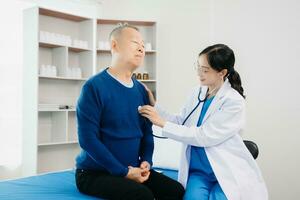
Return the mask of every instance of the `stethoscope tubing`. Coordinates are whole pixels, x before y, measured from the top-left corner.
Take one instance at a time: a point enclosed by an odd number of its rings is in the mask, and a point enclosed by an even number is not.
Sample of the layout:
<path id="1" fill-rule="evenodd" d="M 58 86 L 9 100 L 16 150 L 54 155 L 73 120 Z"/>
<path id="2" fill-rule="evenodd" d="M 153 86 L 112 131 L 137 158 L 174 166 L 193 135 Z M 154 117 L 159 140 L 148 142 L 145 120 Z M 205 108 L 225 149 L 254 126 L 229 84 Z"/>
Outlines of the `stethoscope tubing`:
<path id="1" fill-rule="evenodd" d="M 198 97 L 198 102 L 197 104 L 187 116 L 183 121 L 181 125 L 185 125 L 186 122 L 195 111 L 199 106 L 201 103 L 205 102 L 207 97 L 205 97 L 202 101 L 200 98 L 201 93 L 202 89 L 201 86 L 199 90 L 198 96 L 197 99 Z M 151 134 L 155 137 L 161 139 L 168 139 L 168 137 L 160 136 L 158 136 L 154 134 Z"/>

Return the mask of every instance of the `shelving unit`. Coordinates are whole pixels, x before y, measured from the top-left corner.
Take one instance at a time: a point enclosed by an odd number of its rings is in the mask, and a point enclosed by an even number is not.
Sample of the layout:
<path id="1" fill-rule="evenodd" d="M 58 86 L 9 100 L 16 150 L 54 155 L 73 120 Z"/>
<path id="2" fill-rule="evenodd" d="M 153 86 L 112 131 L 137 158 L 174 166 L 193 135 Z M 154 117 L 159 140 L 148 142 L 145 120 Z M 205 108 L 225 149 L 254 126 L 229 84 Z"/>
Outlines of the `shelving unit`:
<path id="1" fill-rule="evenodd" d="M 31 175 L 58 170 L 68 169 L 74 167 L 76 156 L 80 150 L 78 143 L 75 106 L 82 87 L 86 80 L 93 75 L 108 67 L 111 61 L 111 54 L 109 49 L 98 49 L 98 41 L 108 41 L 108 36 L 112 29 L 120 22 L 126 22 L 139 28 L 146 42 L 150 42 L 153 48 L 146 50 L 145 64 L 139 68 L 139 73 L 148 72 L 149 76 L 149 80 L 139 80 L 146 84 L 155 94 L 156 88 L 156 30 L 156 22 L 113 20 L 89 18 L 42 8 L 35 7 L 24 11 L 24 82 L 24 122 L 23 161 L 23 175 Z M 56 75 L 41 74 L 41 66 L 55 66 L 56 71 Z M 80 69 L 81 77 L 70 73 L 73 68 Z M 75 43 L 75 40 L 84 42 L 86 46 L 78 46 L 79 42 Z M 59 109 L 59 105 L 67 105 L 68 108 L 63 107 Z"/>

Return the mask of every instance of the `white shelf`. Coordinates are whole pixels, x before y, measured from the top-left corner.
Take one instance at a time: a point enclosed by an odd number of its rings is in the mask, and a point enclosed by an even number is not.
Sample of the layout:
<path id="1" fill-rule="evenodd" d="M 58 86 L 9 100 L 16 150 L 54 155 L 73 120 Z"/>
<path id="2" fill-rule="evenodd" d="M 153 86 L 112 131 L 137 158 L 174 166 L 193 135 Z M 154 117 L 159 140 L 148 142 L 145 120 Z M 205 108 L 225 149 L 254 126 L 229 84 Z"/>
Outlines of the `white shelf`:
<path id="1" fill-rule="evenodd" d="M 39 104 L 38 107 L 38 111 L 41 112 L 75 112 L 76 110 L 74 105 L 70 105 L 54 104 Z M 68 107 L 66 108 L 61 108 L 63 107 Z"/>
<path id="2" fill-rule="evenodd" d="M 72 47 L 70 46 L 67 48 L 71 51 L 76 52 L 89 51 L 93 51 L 90 49 L 85 49 L 76 47 Z"/>
<path id="3" fill-rule="evenodd" d="M 111 50 L 103 49 L 97 49 L 97 53 L 111 53 Z M 156 50 L 149 50 L 144 52 L 147 54 L 152 54 L 156 53 Z"/>
<path id="4" fill-rule="evenodd" d="M 77 78 L 63 77 L 58 77 L 44 76 L 39 76 L 39 78 L 50 79 L 62 80 L 66 80 L 81 81 L 85 81 L 89 78 Z"/>
<path id="5" fill-rule="evenodd" d="M 69 49 L 71 51 L 77 52 L 88 51 L 92 51 L 92 49 L 88 49 L 82 48 L 71 46 L 67 46 L 60 44 L 56 43 L 52 43 L 44 42 L 40 41 L 39 44 L 40 47 L 48 48 L 52 48 L 65 47 Z"/>
<path id="6" fill-rule="evenodd" d="M 63 13 L 58 11 L 51 10 L 43 8 L 40 8 L 39 11 L 39 15 L 49 16 L 52 17 L 68 20 L 76 22 L 80 22 L 88 19 L 88 18 L 75 15 L 67 13 Z"/>
<path id="7" fill-rule="evenodd" d="M 122 20 L 110 19 L 98 19 L 97 22 L 97 24 L 102 25 L 115 25 L 119 23 L 127 23 L 131 25 L 138 26 L 153 26 L 157 23 L 153 21 L 138 21 L 128 20 L 124 20 L 120 19 Z"/>
<path id="8" fill-rule="evenodd" d="M 152 79 L 147 80 L 137 79 L 135 79 L 141 82 L 148 83 L 155 83 L 157 81 Z"/>
<path id="9" fill-rule="evenodd" d="M 74 144 L 78 144 L 78 141 L 67 141 L 63 142 L 54 142 L 42 143 L 38 144 L 39 147 L 48 146 L 63 145 Z"/>
<path id="10" fill-rule="evenodd" d="M 148 54 L 156 53 L 156 50 L 146 50 L 145 53 Z"/>
<path id="11" fill-rule="evenodd" d="M 75 109 L 40 109 L 37 111 L 42 112 L 66 112 L 66 111 L 70 112 L 74 112 L 77 110 Z"/>

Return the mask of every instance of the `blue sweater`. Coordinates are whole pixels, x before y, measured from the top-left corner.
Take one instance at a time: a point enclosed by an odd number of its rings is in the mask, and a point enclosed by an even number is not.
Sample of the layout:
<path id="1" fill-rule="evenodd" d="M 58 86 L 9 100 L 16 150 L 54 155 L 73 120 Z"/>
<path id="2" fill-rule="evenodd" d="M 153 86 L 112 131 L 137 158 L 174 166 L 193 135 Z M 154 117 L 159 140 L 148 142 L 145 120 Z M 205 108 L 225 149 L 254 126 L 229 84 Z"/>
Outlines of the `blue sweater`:
<path id="1" fill-rule="evenodd" d="M 138 112 L 138 106 L 149 104 L 148 95 L 143 85 L 136 80 L 133 80 L 133 88 L 126 87 L 115 79 L 105 70 L 104 71 L 92 77 L 84 84 L 78 101 L 76 110 L 77 118 L 79 143 L 82 149 L 81 153 L 76 157 L 76 167 L 79 169 L 84 169 L 105 171 L 117 176 L 126 176 L 128 172 L 128 166 L 138 167 L 142 161 L 148 161 L 152 166 L 152 157 L 154 145 L 152 130 L 152 125 L 149 120 L 141 116 Z"/>

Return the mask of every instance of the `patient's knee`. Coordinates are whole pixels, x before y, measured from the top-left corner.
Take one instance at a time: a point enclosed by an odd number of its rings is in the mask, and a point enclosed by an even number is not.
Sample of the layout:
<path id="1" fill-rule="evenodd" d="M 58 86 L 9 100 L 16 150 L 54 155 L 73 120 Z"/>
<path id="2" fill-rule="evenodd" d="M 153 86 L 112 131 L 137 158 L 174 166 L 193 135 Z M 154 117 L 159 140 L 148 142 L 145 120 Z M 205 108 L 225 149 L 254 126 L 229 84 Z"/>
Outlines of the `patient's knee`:
<path id="1" fill-rule="evenodd" d="M 128 200 L 136 199 L 137 200 L 153 200 L 154 198 L 154 196 L 150 189 L 149 189 L 145 186 L 141 185 L 140 187 L 133 189 L 127 192 L 123 199 Z"/>

